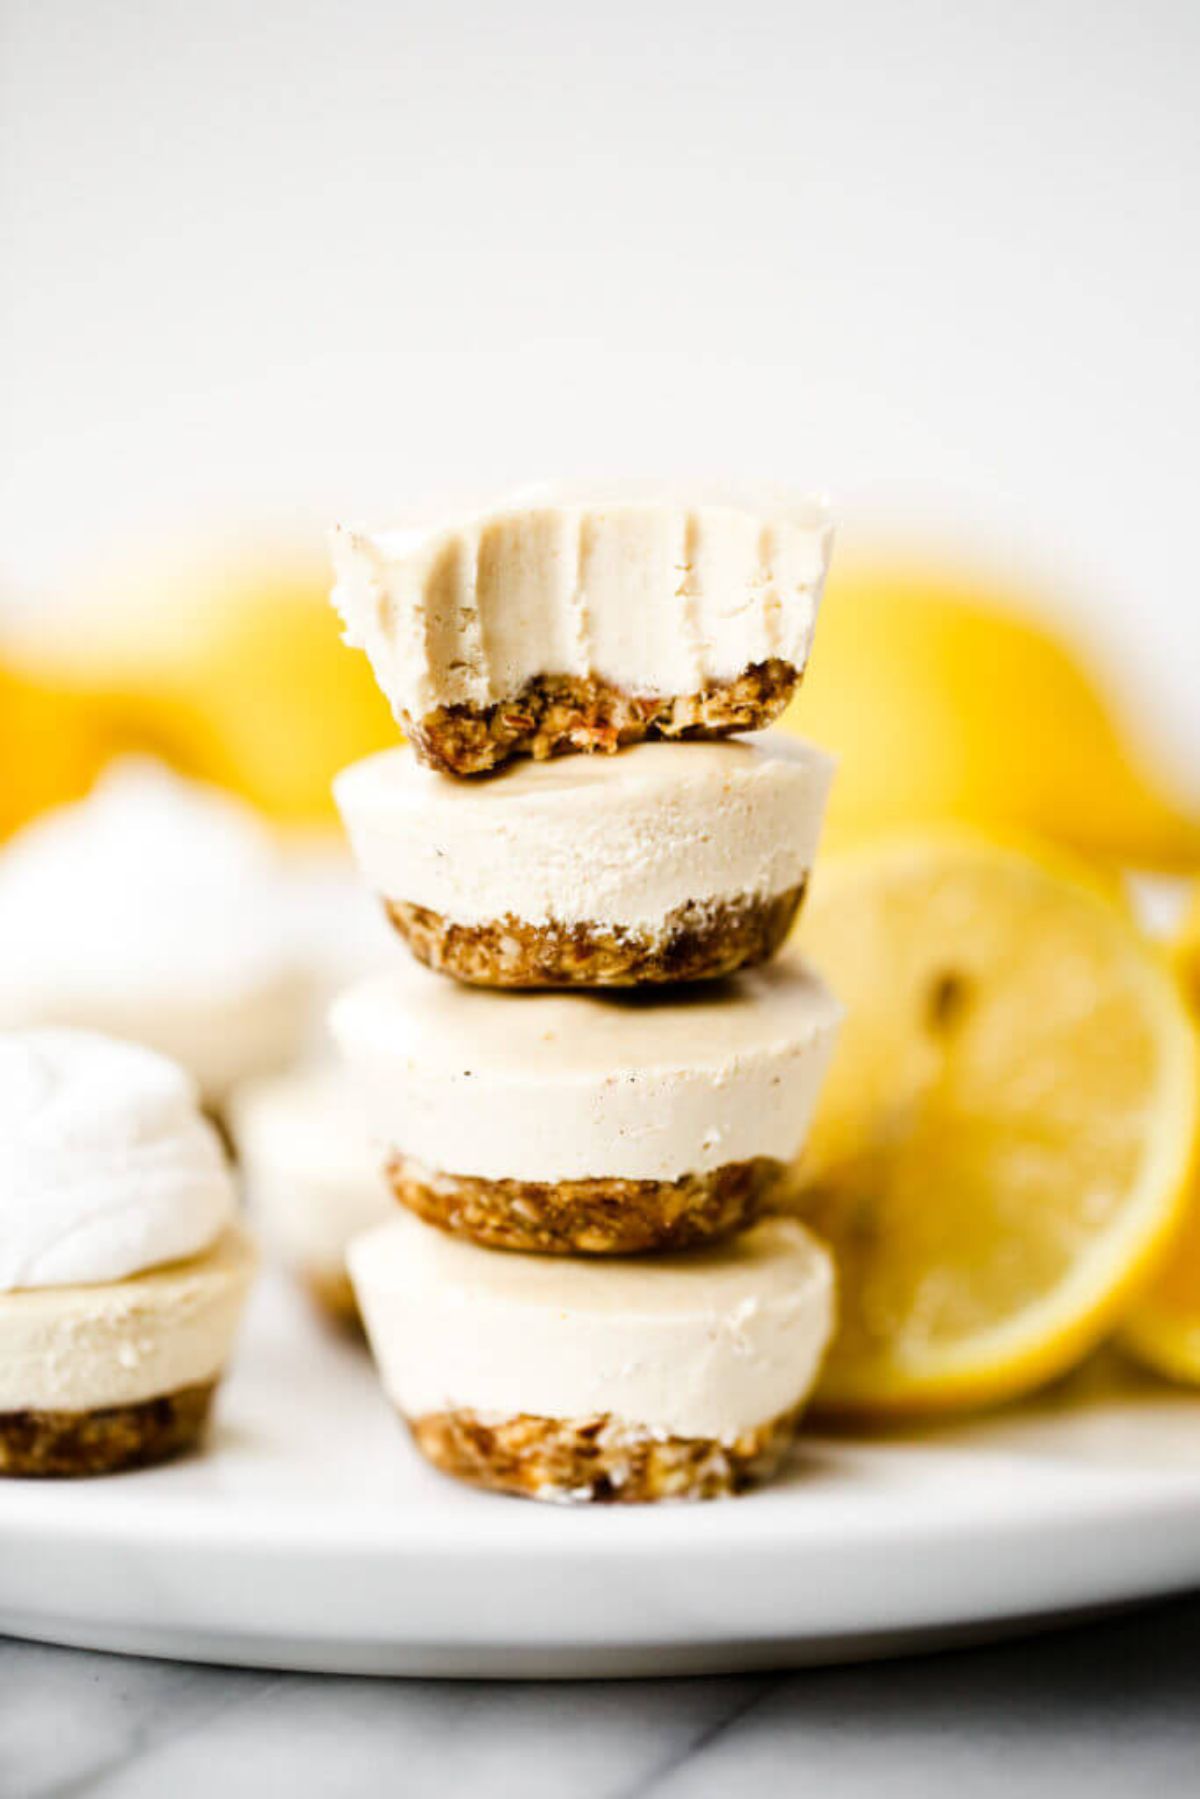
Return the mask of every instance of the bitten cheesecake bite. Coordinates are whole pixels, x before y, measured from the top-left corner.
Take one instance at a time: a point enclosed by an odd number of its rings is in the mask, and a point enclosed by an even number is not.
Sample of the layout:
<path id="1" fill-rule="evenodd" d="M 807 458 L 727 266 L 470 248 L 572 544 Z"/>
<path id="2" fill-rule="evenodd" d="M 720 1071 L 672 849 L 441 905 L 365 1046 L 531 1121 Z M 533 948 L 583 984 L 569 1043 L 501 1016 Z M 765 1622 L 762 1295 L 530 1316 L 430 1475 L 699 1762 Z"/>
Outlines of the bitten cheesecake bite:
<path id="1" fill-rule="evenodd" d="M 74 1025 L 145 1043 L 180 1062 L 194 1074 L 209 1105 L 219 1107 L 235 1082 L 285 1066 L 311 1027 L 312 985 L 288 929 L 283 866 L 270 835 L 249 808 L 218 790 L 186 780 L 151 760 L 131 757 L 112 766 L 86 798 L 45 815 L 22 829 L 0 853 L 0 1029 Z"/>
<path id="2" fill-rule="evenodd" d="M 394 1214 L 394 1202 L 356 1100 L 339 1070 L 321 1066 L 251 1084 L 235 1094 L 230 1110 L 230 1123 L 252 1215 L 266 1241 L 324 1309 L 343 1324 L 357 1321 L 357 1310 L 344 1260 L 349 1239 Z"/>
<path id="3" fill-rule="evenodd" d="M 559 1253 L 614 1254 L 692 1245 L 739 1230 L 762 1209 L 780 1175 L 802 1146 L 840 1020 L 839 1006 L 814 974 L 789 955 L 723 983 L 624 993 L 504 993 L 450 982 L 410 960 L 344 994 L 332 1009 L 332 1030 L 385 1155 L 392 1189 L 407 1207 L 448 1231 L 494 1247 Z"/>
<path id="4" fill-rule="evenodd" d="M 545 1500 L 634 1502 L 718 1497 L 774 1474 L 787 1451 L 832 1329 L 833 1269 L 825 1250 L 793 1219 L 764 1219 L 730 1243 L 676 1256 L 605 1263 L 489 1253 L 402 1215 L 351 1243 L 349 1265 L 384 1389 L 408 1425 L 419 1449 L 442 1471 L 481 1486 Z"/>
<path id="5" fill-rule="evenodd" d="M 335 600 L 349 641 L 365 650 L 397 719 L 427 763 L 458 775 L 483 774 L 516 754 L 544 758 L 572 750 L 610 751 L 648 737 L 718 736 L 766 726 L 787 703 L 805 667 L 831 546 L 832 530 L 823 502 L 768 491 L 683 494 L 629 485 L 617 491 L 543 488 L 460 520 L 443 519 L 383 533 L 341 528 L 334 534 Z"/>
<path id="6" fill-rule="evenodd" d="M 774 734 L 758 742 L 644 744 L 616 758 L 571 757 L 548 765 L 514 764 L 484 784 L 456 781 L 421 765 L 403 750 L 383 752 L 345 770 L 333 784 L 358 865 L 415 954 L 431 966 L 468 983 L 505 987 L 638 985 L 714 978 L 769 958 L 779 948 L 797 912 L 814 856 L 834 764 L 814 747 Z"/>
<path id="7" fill-rule="evenodd" d="M 255 1254 L 236 1221 L 232 1179 L 214 1128 L 198 1113 L 195 1086 L 182 1069 L 152 1051 L 82 1031 L 50 1029 L 0 1035 L 0 1475 L 89 1476 L 161 1460 L 194 1444 L 203 1429 L 254 1272 Z"/>

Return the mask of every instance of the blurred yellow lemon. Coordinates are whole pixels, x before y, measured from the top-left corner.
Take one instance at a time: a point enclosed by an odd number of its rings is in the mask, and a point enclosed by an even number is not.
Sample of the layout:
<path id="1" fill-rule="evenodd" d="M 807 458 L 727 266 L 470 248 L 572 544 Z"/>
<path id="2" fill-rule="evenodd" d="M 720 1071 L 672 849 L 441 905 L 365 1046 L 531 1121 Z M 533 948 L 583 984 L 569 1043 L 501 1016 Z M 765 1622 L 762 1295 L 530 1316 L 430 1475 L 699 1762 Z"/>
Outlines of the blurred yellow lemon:
<path id="1" fill-rule="evenodd" d="M 1173 1238 L 1166 1264 L 1147 1292 L 1136 1301 L 1121 1333 L 1121 1344 L 1141 1363 L 1171 1379 L 1200 1385 L 1200 1190 L 1193 1189 L 1190 1207 L 1180 1232 Z"/>
<path id="2" fill-rule="evenodd" d="M 1172 946 L 1173 960 L 1187 999 L 1195 1015 L 1200 1016 L 1200 885 L 1193 890 L 1191 901 Z"/>
<path id="3" fill-rule="evenodd" d="M 90 697 L 105 710 L 120 748 L 155 751 L 194 776 L 224 784 L 285 824 L 327 823 L 333 816 L 329 781 L 344 763 L 398 740 L 398 732 L 364 658 L 341 644 L 339 624 L 328 599 L 329 578 L 323 567 L 285 558 L 177 566 L 167 561 L 122 584 L 106 577 L 104 597 L 61 612 L 46 608 L 51 627 L 25 648 L 36 669 Z"/>
<path id="4" fill-rule="evenodd" d="M 84 793 L 108 754 L 108 743 L 103 721 L 97 711 L 77 696 L 0 666 L 0 839 L 44 808 L 74 799 Z"/>
<path id="5" fill-rule="evenodd" d="M 1064 1371 L 1109 1331 L 1168 1243 L 1185 1203 L 1197 1118 L 1197 1065 L 1191 1022 L 1167 967 L 1100 885 L 1052 852 L 1029 852 L 962 832 L 883 840 L 829 859 L 818 869 L 799 941 L 842 998 L 848 1015 L 800 1174 L 799 1207 L 835 1252 L 840 1278 L 840 1326 L 819 1394 L 829 1407 L 877 1415 L 973 1405 L 1011 1398 Z"/>
<path id="6" fill-rule="evenodd" d="M 787 719 L 793 727 L 840 754 L 840 768 L 829 811 L 829 843 L 846 843 L 898 824 L 950 821 L 1028 831 L 1093 855 L 1147 867 L 1177 868 L 1200 865 L 1200 821 L 1172 803 L 1139 766 L 1097 686 L 1075 653 L 1049 631 L 978 588 L 897 568 L 835 568 L 822 612 L 810 669 Z"/>
<path id="7" fill-rule="evenodd" d="M 211 760 L 202 771 L 234 788 L 281 821 L 303 824 L 327 818 L 332 812 L 330 785 L 333 775 L 350 760 L 397 742 L 400 735 L 364 657 L 341 644 L 340 626 L 328 599 L 328 579 L 305 586 L 264 584 L 228 592 L 204 608 L 205 654 L 191 668 L 183 692 L 211 747 Z"/>

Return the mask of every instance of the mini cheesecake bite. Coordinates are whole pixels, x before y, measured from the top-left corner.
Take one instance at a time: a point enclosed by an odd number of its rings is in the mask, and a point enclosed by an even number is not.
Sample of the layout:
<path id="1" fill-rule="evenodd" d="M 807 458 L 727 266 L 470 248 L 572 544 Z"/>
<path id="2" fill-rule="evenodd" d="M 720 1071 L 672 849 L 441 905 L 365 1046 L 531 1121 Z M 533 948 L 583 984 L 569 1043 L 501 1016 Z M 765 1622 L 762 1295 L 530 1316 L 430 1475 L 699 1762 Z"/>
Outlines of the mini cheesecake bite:
<path id="1" fill-rule="evenodd" d="M 834 764 L 822 751 L 793 739 L 772 736 L 755 743 L 742 740 L 673 746 L 648 742 L 613 758 L 572 757 L 544 765 L 516 762 L 485 784 L 458 782 L 421 765 L 403 750 L 385 751 L 345 770 L 335 781 L 335 793 L 359 867 L 414 953 L 431 967 L 469 983 L 493 987 L 626 986 L 712 979 L 766 960 L 778 949 L 795 918 L 813 861 Z"/>
<path id="2" fill-rule="evenodd" d="M 191 1070 L 207 1104 L 218 1111 L 235 1083 L 287 1065 L 310 1029 L 314 986 L 285 922 L 289 915 L 283 862 L 267 829 L 250 809 L 222 791 L 183 778 L 148 758 L 127 758 L 111 766 L 86 798 L 36 818 L 0 849 L 0 939 L 7 949 L 0 967 L 0 1028 L 14 1030 L 45 1026 L 82 1027 L 151 1046 Z"/>
<path id="3" fill-rule="evenodd" d="M 726 1236 L 757 1217 L 803 1143 L 840 1020 L 838 1004 L 815 975 L 791 954 L 722 983 L 624 993 L 493 992 L 445 980 L 407 959 L 343 995 L 332 1009 L 332 1030 L 383 1153 L 392 1189 L 406 1207 L 447 1231 L 501 1249 L 598 1256 L 681 1248 Z"/>
<path id="4" fill-rule="evenodd" d="M 514 756 L 550 757 L 569 751 L 610 751 L 642 739 L 720 736 L 766 726 L 787 704 L 805 667 L 831 548 L 832 528 L 822 501 L 764 490 L 683 494 L 634 484 L 616 490 L 544 488 L 459 519 L 440 517 L 383 533 L 341 528 L 334 535 L 335 601 L 350 642 L 365 650 L 399 723 L 428 764 L 463 777 L 485 773 Z"/>
<path id="5" fill-rule="evenodd" d="M 393 1215 L 394 1202 L 356 1100 L 339 1069 L 319 1066 L 253 1083 L 236 1093 L 230 1108 L 230 1124 L 252 1216 L 267 1243 L 325 1311 L 341 1324 L 357 1322 L 357 1310 L 345 1263 L 346 1246 L 352 1237 Z"/>
<path id="6" fill-rule="evenodd" d="M 216 1131 L 198 1112 L 196 1088 L 186 1072 L 153 1051 L 82 1031 L 48 1029 L 0 1035 L 0 1475 L 84 1477 L 163 1460 L 195 1444 L 203 1430 L 253 1276 L 256 1257 L 236 1219 L 233 1182 Z"/>
<path id="7" fill-rule="evenodd" d="M 733 1493 L 775 1473 L 787 1453 L 830 1335 L 833 1319 L 833 1270 L 827 1254 L 796 1220 L 765 1218 L 731 1242 L 679 1255 L 605 1263 L 493 1254 L 402 1215 L 351 1243 L 349 1266 L 384 1389 L 407 1424 L 420 1451 L 443 1472 L 483 1487 L 544 1500 L 637 1502 L 711 1498 Z"/>

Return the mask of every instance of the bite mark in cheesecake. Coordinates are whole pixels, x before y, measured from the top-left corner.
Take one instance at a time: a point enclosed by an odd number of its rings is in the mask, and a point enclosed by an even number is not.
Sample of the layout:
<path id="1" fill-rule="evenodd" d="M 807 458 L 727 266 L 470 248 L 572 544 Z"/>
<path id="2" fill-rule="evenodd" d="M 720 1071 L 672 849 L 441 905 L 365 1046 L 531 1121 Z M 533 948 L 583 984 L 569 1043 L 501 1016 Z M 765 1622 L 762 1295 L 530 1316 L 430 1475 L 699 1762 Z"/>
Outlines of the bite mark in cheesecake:
<path id="1" fill-rule="evenodd" d="M 333 534 L 334 602 L 345 621 L 347 641 L 365 650 L 394 714 L 429 763 L 459 776 L 484 774 L 515 755 L 545 758 L 571 751 L 609 751 L 644 738 L 723 734 L 763 726 L 784 707 L 806 664 L 831 549 L 832 527 L 824 501 L 784 490 L 735 486 L 680 491 L 666 485 L 628 482 L 582 488 L 543 487 L 487 507 L 415 518 L 394 530 L 339 529 Z"/>

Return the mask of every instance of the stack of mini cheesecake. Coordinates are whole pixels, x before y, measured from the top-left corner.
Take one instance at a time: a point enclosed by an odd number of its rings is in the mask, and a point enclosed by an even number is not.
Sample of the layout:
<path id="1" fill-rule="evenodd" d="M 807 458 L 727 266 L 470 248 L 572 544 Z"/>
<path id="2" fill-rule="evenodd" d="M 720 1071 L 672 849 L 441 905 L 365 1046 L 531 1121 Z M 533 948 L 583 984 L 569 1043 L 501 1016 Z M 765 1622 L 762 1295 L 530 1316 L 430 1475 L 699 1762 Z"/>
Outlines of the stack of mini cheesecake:
<path id="1" fill-rule="evenodd" d="M 335 597 L 351 640 L 365 649 L 410 744 L 357 763 L 337 778 L 336 794 L 359 865 L 413 954 L 336 1002 L 332 1027 L 385 1158 L 397 1216 L 351 1243 L 349 1269 L 383 1384 L 425 1455 L 444 1472 L 486 1487 L 545 1499 L 642 1501 L 728 1494 L 772 1473 L 786 1453 L 832 1328 L 832 1269 L 823 1248 L 770 1204 L 802 1146 L 837 1031 L 837 1002 L 784 944 L 811 870 L 831 769 L 820 751 L 777 733 L 751 738 L 786 705 L 806 662 L 832 534 L 822 506 L 783 495 L 543 492 L 468 517 L 436 519 L 394 533 L 337 532 Z"/>

